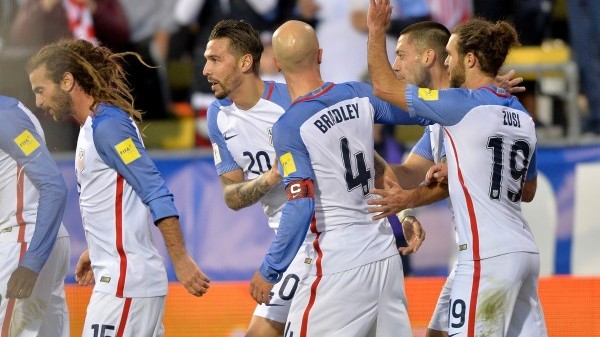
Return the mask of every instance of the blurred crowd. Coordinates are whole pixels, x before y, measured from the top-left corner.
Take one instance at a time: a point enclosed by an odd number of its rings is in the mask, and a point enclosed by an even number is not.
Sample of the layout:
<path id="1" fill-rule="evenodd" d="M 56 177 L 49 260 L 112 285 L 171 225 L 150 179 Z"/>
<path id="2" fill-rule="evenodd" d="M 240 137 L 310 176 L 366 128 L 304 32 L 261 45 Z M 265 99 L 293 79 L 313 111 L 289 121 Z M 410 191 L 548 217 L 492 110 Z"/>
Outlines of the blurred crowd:
<path id="1" fill-rule="evenodd" d="M 207 145 L 203 120 L 207 107 L 214 98 L 209 85 L 202 73 L 205 61 L 203 54 L 212 27 L 220 20 L 227 18 L 246 20 L 262 33 L 265 50 L 261 63 L 262 78 L 283 80 L 272 62 L 270 44 L 271 32 L 283 22 L 294 18 L 315 26 L 323 50 L 322 74 L 324 79 L 335 82 L 355 80 L 367 81 L 367 51 L 366 16 L 369 0 L 67 0 L 0 0 L 0 93 L 18 98 L 30 107 L 36 106 L 24 66 L 29 56 L 43 45 L 63 38 L 74 37 L 109 46 L 114 51 L 136 51 L 152 68 L 145 67 L 136 62 L 128 62 L 126 68 L 133 87 L 136 107 L 145 112 L 144 120 L 160 120 L 194 116 L 197 122 L 197 146 Z M 569 43 L 581 71 L 582 97 L 587 97 L 586 114 L 582 116 L 584 131 L 598 135 L 600 129 L 600 0 L 394 0 L 393 21 L 389 28 L 388 51 L 393 52 L 398 34 L 406 25 L 425 20 L 439 21 L 451 29 L 458 23 L 471 16 L 480 16 L 493 20 L 508 19 L 515 23 L 523 45 L 539 45 L 547 39 L 560 39 Z M 72 135 L 65 131 L 64 125 L 51 122 L 49 116 L 39 116 L 46 131 L 51 150 L 73 150 L 77 126 L 72 125 Z M 535 114 L 535 82 L 527 83 L 528 91 L 520 98 L 528 110 Z M 377 141 L 380 150 L 385 151 L 385 139 L 393 136 L 394 129 L 381 128 Z"/>

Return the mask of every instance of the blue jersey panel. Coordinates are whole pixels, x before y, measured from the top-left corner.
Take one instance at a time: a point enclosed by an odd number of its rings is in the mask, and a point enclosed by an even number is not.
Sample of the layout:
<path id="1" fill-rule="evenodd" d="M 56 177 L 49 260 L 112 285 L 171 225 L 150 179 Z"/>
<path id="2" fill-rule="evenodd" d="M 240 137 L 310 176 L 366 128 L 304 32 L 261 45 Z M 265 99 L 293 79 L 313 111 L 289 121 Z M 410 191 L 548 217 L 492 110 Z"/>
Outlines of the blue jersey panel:
<path id="1" fill-rule="evenodd" d="M 140 141 L 137 131 L 128 115 L 124 111 L 112 106 L 102 106 L 94 118 L 92 123 L 94 144 L 98 153 L 104 162 L 124 177 L 127 182 L 136 192 L 140 198 L 150 209 L 154 222 L 167 217 L 178 216 L 174 203 L 173 198 L 159 172 Z M 119 155 L 115 146 L 130 139 L 141 156 L 126 164 Z"/>

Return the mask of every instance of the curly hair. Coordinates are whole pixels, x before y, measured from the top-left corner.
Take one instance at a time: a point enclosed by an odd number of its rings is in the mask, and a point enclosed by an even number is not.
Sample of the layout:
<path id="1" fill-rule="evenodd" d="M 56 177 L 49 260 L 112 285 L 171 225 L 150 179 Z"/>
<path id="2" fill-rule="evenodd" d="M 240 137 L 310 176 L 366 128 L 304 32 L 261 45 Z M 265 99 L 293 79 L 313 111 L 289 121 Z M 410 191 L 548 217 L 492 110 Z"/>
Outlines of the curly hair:
<path id="1" fill-rule="evenodd" d="M 137 123 L 142 121 L 142 112 L 134 108 L 134 98 L 131 93 L 131 89 L 126 79 L 126 74 L 122 67 L 123 58 L 128 55 L 133 55 L 143 64 L 147 66 L 138 54 L 133 52 L 114 53 L 106 47 L 94 45 L 87 41 L 78 39 L 68 39 L 47 45 L 31 58 L 26 66 L 29 73 L 42 66 L 46 66 L 48 78 L 55 83 L 59 83 L 65 73 L 71 73 L 82 90 L 93 98 L 91 109 L 98 103 L 106 103 L 114 105 L 128 113 Z"/>
<path id="2" fill-rule="evenodd" d="M 520 45 L 517 33 L 513 25 L 505 21 L 499 21 L 493 23 L 481 18 L 473 18 L 457 26 L 452 33 L 458 37 L 457 46 L 459 55 L 463 56 L 470 52 L 476 56 L 481 66 L 481 71 L 495 77 L 502 66 L 511 47 Z"/>

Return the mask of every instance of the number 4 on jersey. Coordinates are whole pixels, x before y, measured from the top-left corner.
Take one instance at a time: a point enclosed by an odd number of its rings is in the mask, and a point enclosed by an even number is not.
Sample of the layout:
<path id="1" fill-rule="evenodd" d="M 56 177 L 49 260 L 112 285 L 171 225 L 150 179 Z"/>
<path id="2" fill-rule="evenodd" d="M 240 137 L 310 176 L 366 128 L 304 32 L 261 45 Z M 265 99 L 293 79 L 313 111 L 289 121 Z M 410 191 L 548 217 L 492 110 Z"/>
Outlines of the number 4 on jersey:
<path id="1" fill-rule="evenodd" d="M 354 154 L 354 161 L 356 165 L 357 174 L 355 175 L 353 170 L 350 151 L 347 138 L 343 137 L 340 141 L 340 146 L 342 154 L 342 157 L 345 169 L 345 178 L 349 192 L 350 191 L 361 185 L 363 196 L 369 195 L 369 181 L 372 177 L 371 171 L 367 168 L 364 153 L 360 152 Z"/>

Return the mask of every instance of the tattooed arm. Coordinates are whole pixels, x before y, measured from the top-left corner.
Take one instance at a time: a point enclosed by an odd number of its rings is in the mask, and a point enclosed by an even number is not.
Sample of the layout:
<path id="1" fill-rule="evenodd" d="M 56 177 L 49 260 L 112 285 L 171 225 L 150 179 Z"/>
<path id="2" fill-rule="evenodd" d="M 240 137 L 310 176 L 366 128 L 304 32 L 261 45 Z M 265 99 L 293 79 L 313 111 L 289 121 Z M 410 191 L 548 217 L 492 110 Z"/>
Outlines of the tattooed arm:
<path id="1" fill-rule="evenodd" d="M 277 169 L 277 164 L 273 168 L 256 179 L 244 181 L 243 171 L 240 169 L 228 172 L 220 176 L 224 195 L 224 199 L 228 207 L 236 211 L 254 204 L 263 196 L 271 190 L 275 186 L 281 182 L 281 177 Z"/>

